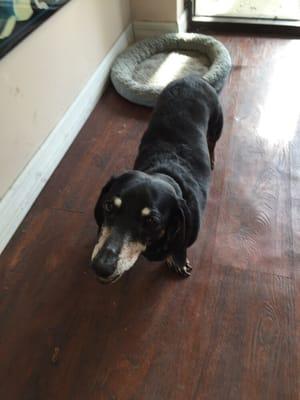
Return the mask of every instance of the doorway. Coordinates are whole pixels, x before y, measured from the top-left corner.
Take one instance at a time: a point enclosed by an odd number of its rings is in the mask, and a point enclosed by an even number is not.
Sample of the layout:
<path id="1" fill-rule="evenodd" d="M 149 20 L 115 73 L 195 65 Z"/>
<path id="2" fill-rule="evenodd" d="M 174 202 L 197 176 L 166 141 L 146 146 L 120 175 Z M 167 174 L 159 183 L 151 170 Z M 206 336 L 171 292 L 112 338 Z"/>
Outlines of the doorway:
<path id="1" fill-rule="evenodd" d="M 298 37 L 300 34 L 300 0 L 188 0 L 187 3 L 189 7 L 189 30 L 194 31 L 214 30 L 237 31 L 258 32 L 290 34 Z"/>
<path id="2" fill-rule="evenodd" d="M 196 0 L 195 5 L 195 14 L 198 16 L 218 16 L 236 18 L 254 18 L 274 20 L 293 20 L 295 21 L 300 20 L 300 0 Z"/>

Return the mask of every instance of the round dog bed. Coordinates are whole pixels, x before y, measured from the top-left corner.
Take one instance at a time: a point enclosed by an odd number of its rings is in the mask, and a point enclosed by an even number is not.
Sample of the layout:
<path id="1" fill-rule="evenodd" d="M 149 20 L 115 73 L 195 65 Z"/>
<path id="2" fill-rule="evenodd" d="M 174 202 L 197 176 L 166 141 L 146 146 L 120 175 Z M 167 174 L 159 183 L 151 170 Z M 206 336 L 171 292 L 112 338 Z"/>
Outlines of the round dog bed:
<path id="1" fill-rule="evenodd" d="M 111 74 L 112 83 L 119 94 L 132 102 L 147 106 L 153 107 L 159 94 L 166 85 L 173 80 L 185 76 L 190 73 L 198 73 L 214 87 L 219 93 L 224 84 L 231 67 L 231 60 L 228 52 L 224 45 L 212 37 L 200 34 L 186 33 L 181 34 L 171 33 L 138 42 L 130 47 L 117 57 L 112 67 Z"/>

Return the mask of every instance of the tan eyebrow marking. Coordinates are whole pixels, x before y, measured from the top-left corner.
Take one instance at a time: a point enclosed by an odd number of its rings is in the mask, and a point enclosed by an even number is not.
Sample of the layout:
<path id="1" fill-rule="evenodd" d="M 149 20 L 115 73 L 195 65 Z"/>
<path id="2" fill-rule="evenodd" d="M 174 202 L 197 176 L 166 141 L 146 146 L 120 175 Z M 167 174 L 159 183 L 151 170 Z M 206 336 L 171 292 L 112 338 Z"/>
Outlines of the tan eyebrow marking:
<path id="1" fill-rule="evenodd" d="M 114 197 L 114 205 L 119 208 L 121 207 L 122 203 L 122 199 L 118 197 Z"/>
<path id="2" fill-rule="evenodd" d="M 146 207 L 142 209 L 141 212 L 142 216 L 148 216 L 151 212 L 151 210 L 147 207 Z"/>

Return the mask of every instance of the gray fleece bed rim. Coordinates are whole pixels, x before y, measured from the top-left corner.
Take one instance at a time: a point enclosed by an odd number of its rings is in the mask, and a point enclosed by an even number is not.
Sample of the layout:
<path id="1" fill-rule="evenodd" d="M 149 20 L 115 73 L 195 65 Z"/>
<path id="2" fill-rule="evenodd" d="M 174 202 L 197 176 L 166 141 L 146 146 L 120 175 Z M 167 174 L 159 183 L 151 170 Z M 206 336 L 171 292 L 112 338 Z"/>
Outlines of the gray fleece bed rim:
<path id="1" fill-rule="evenodd" d="M 156 101 L 163 87 L 158 85 L 144 84 L 134 79 L 134 71 L 140 63 L 158 53 L 167 52 L 193 51 L 205 56 L 209 59 L 210 65 L 206 73 L 202 76 L 217 92 L 221 92 L 231 68 L 231 60 L 229 52 L 223 44 L 211 36 L 201 34 L 189 33 L 171 33 L 139 41 L 131 46 L 118 56 L 113 64 L 110 75 L 112 83 L 119 94 L 131 102 L 150 107 L 155 106 Z"/>

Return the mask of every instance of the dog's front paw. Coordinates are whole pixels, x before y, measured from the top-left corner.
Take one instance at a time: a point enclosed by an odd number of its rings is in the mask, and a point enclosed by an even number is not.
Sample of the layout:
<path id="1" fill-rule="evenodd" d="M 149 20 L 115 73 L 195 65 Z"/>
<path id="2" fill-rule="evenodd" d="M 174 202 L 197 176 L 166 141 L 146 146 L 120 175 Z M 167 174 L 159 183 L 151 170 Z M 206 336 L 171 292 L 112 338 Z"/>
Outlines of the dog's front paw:
<path id="1" fill-rule="evenodd" d="M 190 276 L 192 271 L 192 267 L 188 259 L 186 259 L 186 261 L 184 265 L 180 265 L 176 264 L 173 257 L 171 256 L 169 256 L 166 260 L 166 262 L 169 268 L 174 271 L 181 276 L 186 278 Z"/>
<path id="2" fill-rule="evenodd" d="M 192 267 L 188 259 L 186 259 L 186 263 L 185 264 L 182 268 L 183 274 L 183 276 L 187 277 L 191 275 L 192 269 Z"/>

